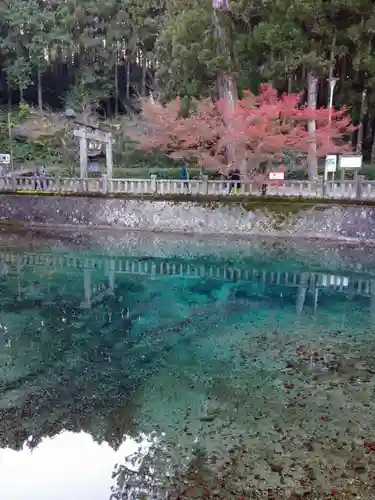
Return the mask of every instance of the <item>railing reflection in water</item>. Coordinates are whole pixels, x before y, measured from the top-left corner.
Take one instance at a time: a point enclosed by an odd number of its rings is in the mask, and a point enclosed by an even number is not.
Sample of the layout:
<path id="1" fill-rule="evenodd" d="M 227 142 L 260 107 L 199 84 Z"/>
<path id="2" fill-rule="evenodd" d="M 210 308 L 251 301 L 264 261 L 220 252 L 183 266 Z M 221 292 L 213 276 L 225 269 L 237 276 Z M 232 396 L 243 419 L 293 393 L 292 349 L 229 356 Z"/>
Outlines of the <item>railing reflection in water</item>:
<path id="1" fill-rule="evenodd" d="M 113 294 L 116 286 L 116 277 L 125 274 L 143 276 L 153 278 L 161 276 L 181 277 L 191 279 L 209 279 L 233 282 L 251 282 L 260 287 L 268 285 L 278 285 L 283 287 L 299 289 L 296 309 L 300 310 L 305 300 L 300 298 L 308 292 L 314 297 L 314 301 L 317 307 L 319 291 L 323 289 L 344 293 L 350 298 L 359 295 L 365 297 L 371 297 L 375 307 L 375 279 L 364 279 L 362 275 L 343 275 L 318 272 L 272 270 L 257 268 L 238 267 L 228 264 L 196 264 L 189 262 L 158 259 L 154 258 L 124 257 L 112 257 L 100 256 L 96 257 L 74 256 L 68 254 L 5 252 L 0 252 L 0 274 L 7 274 L 9 265 L 16 265 L 17 271 L 21 273 L 24 266 L 43 267 L 56 270 L 73 269 L 82 272 L 83 286 L 83 299 L 81 307 L 88 308 L 94 303 L 99 302 L 106 297 Z M 105 282 L 94 285 L 92 281 L 92 274 L 95 270 L 105 274 Z"/>

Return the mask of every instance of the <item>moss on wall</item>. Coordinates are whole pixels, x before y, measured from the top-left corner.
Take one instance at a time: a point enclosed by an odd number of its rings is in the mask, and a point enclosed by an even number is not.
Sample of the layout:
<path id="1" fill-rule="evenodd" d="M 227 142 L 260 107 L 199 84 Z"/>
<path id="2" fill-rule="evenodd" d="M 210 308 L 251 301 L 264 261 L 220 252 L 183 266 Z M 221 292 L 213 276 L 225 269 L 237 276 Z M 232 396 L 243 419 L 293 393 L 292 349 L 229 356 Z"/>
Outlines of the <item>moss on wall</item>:
<path id="1" fill-rule="evenodd" d="M 5 196 L 9 195 L 47 197 L 63 197 L 103 199 L 141 200 L 146 201 L 168 201 L 178 203 L 188 202 L 197 204 L 214 209 L 220 206 L 240 206 L 248 212 L 267 209 L 267 211 L 274 213 L 287 214 L 296 214 L 302 209 L 314 208 L 323 210 L 327 207 L 338 206 L 368 206 L 375 207 L 375 200 L 332 199 L 318 198 L 290 197 L 265 196 L 233 195 L 224 196 L 175 194 L 151 195 L 145 195 L 114 193 L 90 193 L 89 195 L 85 193 L 58 193 L 46 191 L 23 191 L 8 192 L 0 193 L 1 195 Z"/>

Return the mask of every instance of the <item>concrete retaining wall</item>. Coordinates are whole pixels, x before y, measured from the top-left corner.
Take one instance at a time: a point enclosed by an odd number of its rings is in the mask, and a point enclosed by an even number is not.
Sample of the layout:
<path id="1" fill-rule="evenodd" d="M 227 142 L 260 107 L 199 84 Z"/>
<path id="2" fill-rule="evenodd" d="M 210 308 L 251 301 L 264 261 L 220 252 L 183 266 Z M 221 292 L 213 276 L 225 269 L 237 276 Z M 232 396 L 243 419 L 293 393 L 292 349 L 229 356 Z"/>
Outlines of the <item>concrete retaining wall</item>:
<path id="1" fill-rule="evenodd" d="M 323 205 L 307 206 L 296 202 L 288 204 L 274 202 L 271 210 L 269 205 L 253 204 L 242 205 L 236 203 L 220 204 L 188 202 L 154 201 L 108 199 L 73 197 L 57 197 L 1 195 L 0 214 L 0 221 L 9 221 L 27 226 L 92 227 L 104 227 L 128 230 L 206 234 L 219 234 L 249 236 L 254 235 L 312 237 L 327 239 L 375 242 L 375 208 L 370 206 L 355 206 Z"/>

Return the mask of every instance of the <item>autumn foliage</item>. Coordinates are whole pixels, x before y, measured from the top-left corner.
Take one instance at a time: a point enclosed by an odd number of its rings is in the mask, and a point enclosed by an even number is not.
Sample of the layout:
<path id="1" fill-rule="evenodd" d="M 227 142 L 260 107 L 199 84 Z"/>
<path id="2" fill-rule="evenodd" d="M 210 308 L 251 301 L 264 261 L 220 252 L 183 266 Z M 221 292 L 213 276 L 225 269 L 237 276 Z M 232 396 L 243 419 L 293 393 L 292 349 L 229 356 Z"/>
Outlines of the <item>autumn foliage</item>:
<path id="1" fill-rule="evenodd" d="M 181 106 L 178 98 L 165 106 L 150 101 L 144 102 L 143 117 L 147 125 L 147 133 L 132 132 L 132 139 L 136 141 L 142 150 L 160 149 L 175 158 L 189 158 L 194 157 L 204 166 L 225 171 L 228 164 L 227 150 L 228 144 L 236 150 L 240 167 L 245 169 L 247 174 L 256 172 L 259 167 L 277 161 L 282 162 L 285 152 L 293 151 L 305 156 L 313 148 L 316 152 L 317 157 L 349 151 L 351 146 L 345 141 L 352 128 L 346 109 L 332 110 L 331 117 L 328 108 L 313 110 L 300 105 L 301 94 L 291 94 L 278 96 L 277 91 L 268 85 L 262 85 L 257 96 L 249 91 L 245 92 L 243 98 L 237 102 L 235 110 L 228 115 L 226 103 L 221 101 L 213 102 L 209 100 L 194 102 L 194 112 L 186 118 L 179 117 Z M 316 130 L 313 136 L 307 130 L 308 120 L 316 120 Z"/>

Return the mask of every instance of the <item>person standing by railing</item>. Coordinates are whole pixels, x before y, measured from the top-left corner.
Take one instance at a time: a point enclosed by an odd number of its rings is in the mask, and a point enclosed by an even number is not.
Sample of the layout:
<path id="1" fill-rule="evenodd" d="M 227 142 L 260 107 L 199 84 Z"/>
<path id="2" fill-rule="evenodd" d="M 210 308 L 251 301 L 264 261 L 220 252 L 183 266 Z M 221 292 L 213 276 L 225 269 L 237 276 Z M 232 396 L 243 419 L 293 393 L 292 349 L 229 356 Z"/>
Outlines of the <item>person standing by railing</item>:
<path id="1" fill-rule="evenodd" d="M 39 189 L 43 190 L 47 188 L 47 177 L 48 173 L 47 170 L 43 164 L 42 166 L 37 168 L 35 174 L 34 173 L 35 181 L 35 190 Z"/>
<path id="2" fill-rule="evenodd" d="M 240 172 L 238 168 L 232 170 L 231 171 L 230 169 L 228 177 L 229 181 L 229 189 L 228 194 L 230 194 L 234 190 L 235 194 L 239 190 L 241 186 L 240 179 Z"/>
<path id="3" fill-rule="evenodd" d="M 186 189 L 188 193 L 190 192 L 189 187 L 189 172 L 186 164 L 185 164 L 181 167 L 180 172 L 180 177 L 183 182 L 183 183 L 184 193 Z"/>

